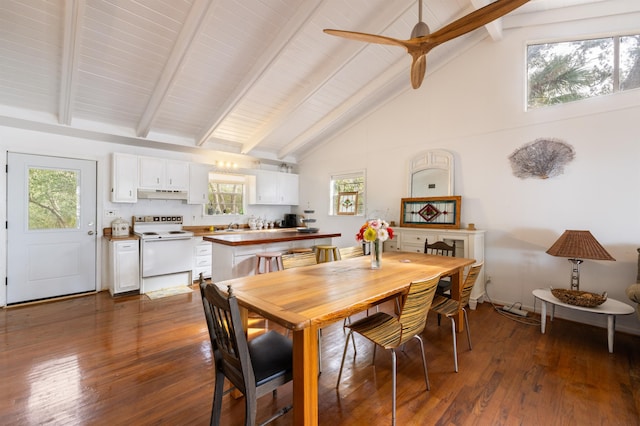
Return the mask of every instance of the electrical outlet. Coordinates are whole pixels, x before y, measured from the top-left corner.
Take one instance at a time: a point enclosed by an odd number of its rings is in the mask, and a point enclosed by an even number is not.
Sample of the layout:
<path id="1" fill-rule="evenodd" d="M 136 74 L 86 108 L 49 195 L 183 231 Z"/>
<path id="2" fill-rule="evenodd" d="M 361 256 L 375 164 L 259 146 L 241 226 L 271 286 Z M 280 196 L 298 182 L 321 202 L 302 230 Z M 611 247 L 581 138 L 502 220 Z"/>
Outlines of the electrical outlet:
<path id="1" fill-rule="evenodd" d="M 108 209 L 104 211 L 104 217 L 116 217 L 117 215 L 117 211 L 115 210 L 110 210 Z"/>

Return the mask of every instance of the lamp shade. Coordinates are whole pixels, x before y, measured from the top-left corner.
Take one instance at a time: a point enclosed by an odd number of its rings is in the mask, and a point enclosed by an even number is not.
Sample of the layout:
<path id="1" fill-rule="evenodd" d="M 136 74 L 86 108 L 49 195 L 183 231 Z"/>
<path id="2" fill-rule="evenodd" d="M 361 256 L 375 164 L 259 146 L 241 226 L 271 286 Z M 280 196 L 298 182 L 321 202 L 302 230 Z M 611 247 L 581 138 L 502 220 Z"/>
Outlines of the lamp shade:
<path id="1" fill-rule="evenodd" d="M 551 255 L 561 257 L 581 259 L 606 260 L 616 261 L 600 244 L 589 231 L 583 230 L 566 230 L 551 247 L 545 252 Z"/>

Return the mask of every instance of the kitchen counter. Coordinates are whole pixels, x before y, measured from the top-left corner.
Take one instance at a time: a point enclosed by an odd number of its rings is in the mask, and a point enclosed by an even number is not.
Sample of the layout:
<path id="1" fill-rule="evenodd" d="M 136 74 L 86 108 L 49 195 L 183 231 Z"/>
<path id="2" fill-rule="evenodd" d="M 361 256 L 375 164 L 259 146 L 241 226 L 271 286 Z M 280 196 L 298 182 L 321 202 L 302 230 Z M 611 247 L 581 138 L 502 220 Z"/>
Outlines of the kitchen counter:
<path id="1" fill-rule="evenodd" d="M 194 233 L 194 236 L 199 236 L 203 237 L 212 236 L 229 235 L 233 234 L 248 233 L 271 232 L 291 232 L 295 230 L 295 228 L 278 228 L 258 230 L 251 230 L 246 227 L 230 230 L 230 231 L 225 228 L 218 228 L 212 231 L 209 226 L 183 226 L 183 229 Z"/>
<path id="2" fill-rule="evenodd" d="M 232 232 L 218 232 L 208 236 L 204 236 L 203 239 L 210 242 L 230 246 L 241 246 L 261 244 L 269 244 L 273 243 L 320 239 L 340 237 L 341 233 L 330 233 L 321 231 L 314 233 L 306 233 L 293 230 L 286 230 L 272 229 L 274 230 L 250 231 L 240 231 L 236 233 Z"/>
<path id="3" fill-rule="evenodd" d="M 326 245 L 332 243 L 332 238 L 341 236 L 341 234 L 321 231 L 314 233 L 303 233 L 290 229 L 270 229 L 259 231 L 219 232 L 203 236 L 203 240 L 212 243 L 212 278 L 215 282 L 254 274 L 256 266 L 256 254 L 266 252 L 280 252 L 284 254 L 295 248 L 311 248 L 317 245 Z"/>

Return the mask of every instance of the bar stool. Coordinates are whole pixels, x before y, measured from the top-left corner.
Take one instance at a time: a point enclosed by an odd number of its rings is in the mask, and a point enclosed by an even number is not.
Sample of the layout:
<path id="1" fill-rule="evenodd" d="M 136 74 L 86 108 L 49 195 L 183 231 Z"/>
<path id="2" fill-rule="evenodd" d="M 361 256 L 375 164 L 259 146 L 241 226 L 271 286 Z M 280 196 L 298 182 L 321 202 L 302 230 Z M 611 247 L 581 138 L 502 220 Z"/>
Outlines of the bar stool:
<path id="1" fill-rule="evenodd" d="M 272 261 L 275 260 L 275 268 L 273 271 L 283 270 L 282 257 L 282 252 L 264 252 L 262 253 L 257 253 L 256 256 L 257 260 L 255 274 L 268 273 L 272 271 Z M 264 272 L 261 272 L 260 264 L 264 258 Z"/>
<path id="2" fill-rule="evenodd" d="M 316 259 L 317 263 L 323 263 L 332 261 L 336 261 L 340 259 L 338 252 L 337 246 L 331 245 L 317 245 L 316 248 Z"/>

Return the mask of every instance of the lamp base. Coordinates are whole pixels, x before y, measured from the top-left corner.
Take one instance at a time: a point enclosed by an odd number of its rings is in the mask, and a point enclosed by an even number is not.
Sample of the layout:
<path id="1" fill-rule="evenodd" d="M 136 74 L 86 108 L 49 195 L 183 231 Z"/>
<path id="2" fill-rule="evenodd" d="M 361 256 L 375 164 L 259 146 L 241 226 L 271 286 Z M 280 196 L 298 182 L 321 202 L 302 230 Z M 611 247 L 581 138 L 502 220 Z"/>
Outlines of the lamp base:
<path id="1" fill-rule="evenodd" d="M 571 286 L 570 285 L 571 290 L 574 290 L 579 291 L 579 282 L 580 278 L 579 273 L 579 265 L 584 261 L 580 259 L 573 259 L 571 258 L 567 260 L 572 263 Z"/>

